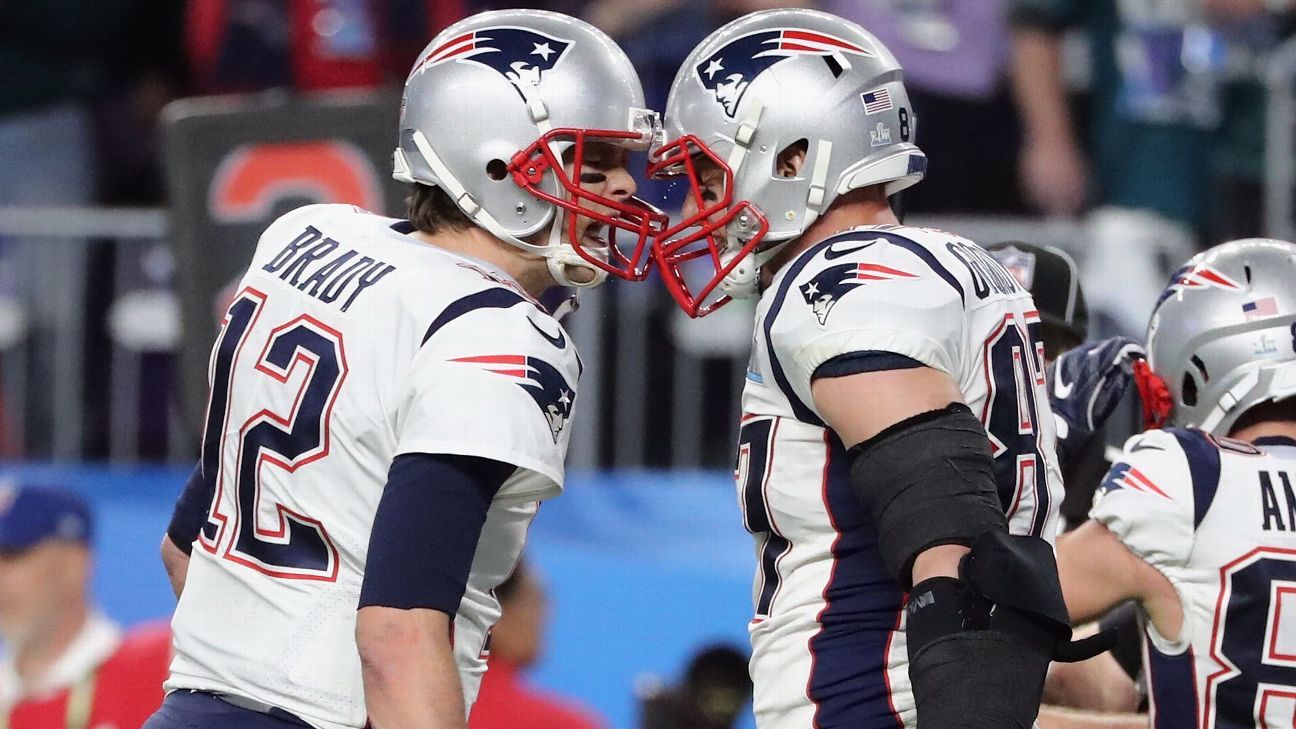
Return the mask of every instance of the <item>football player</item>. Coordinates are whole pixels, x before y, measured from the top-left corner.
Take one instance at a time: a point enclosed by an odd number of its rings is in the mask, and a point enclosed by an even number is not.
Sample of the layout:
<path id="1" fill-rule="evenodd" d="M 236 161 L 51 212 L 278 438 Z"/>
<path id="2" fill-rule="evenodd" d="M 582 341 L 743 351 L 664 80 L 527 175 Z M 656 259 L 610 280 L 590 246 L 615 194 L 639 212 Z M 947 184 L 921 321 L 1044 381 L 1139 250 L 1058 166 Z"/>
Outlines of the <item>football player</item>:
<path id="1" fill-rule="evenodd" d="M 646 148 L 657 127 L 629 61 L 607 36 L 582 21 L 546 11 L 501 11 L 474 16 L 438 34 L 415 65 L 405 85 L 394 176 L 413 185 L 407 221 L 386 218 L 345 205 L 313 205 L 289 213 L 265 229 L 210 359 L 212 392 L 201 461 L 178 504 L 163 548 L 180 597 L 174 620 L 175 650 L 166 702 L 149 729 L 294 726 L 392 729 L 463 728 L 485 666 L 482 653 L 500 607 L 491 591 L 511 573 L 539 501 L 560 493 L 580 362 L 566 332 L 536 301 L 551 286 L 592 286 L 610 273 L 634 280 L 645 274 L 647 243 L 665 216 L 636 201 L 626 155 Z"/>
<path id="2" fill-rule="evenodd" d="M 1296 719 L 1296 623 L 1288 601 L 1296 590 L 1296 244 L 1251 238 L 1223 244 L 1193 258 L 1173 278 L 1150 318 L 1147 349 L 1150 378 L 1160 386 L 1141 388 L 1167 407 L 1171 426 L 1132 437 L 1098 490 L 1088 522 L 1058 542 L 1058 560 L 1064 594 L 1073 619 L 1089 621 L 1127 600 L 1136 600 L 1144 625 L 1144 651 L 1151 721 L 1154 728 L 1288 726 Z"/>
<path id="3" fill-rule="evenodd" d="M 757 723 L 763 729 L 921 726 L 926 729 L 1031 727 L 1050 658 L 1073 651 L 1051 547 L 1061 493 L 1036 313 L 1028 293 L 984 249 L 954 234 L 899 226 L 889 198 L 922 179 L 927 159 L 914 143 L 916 121 L 893 54 L 857 25 L 815 10 L 778 10 L 750 14 L 712 33 L 693 51 L 673 82 L 666 114 L 667 140 L 652 152 L 652 173 L 685 178 L 690 188 L 683 218 L 656 239 L 653 253 L 670 291 L 688 314 L 701 317 L 731 298 L 759 296 L 751 364 L 746 378 L 736 475 L 745 524 L 755 537 L 758 560 L 751 630 Z"/>

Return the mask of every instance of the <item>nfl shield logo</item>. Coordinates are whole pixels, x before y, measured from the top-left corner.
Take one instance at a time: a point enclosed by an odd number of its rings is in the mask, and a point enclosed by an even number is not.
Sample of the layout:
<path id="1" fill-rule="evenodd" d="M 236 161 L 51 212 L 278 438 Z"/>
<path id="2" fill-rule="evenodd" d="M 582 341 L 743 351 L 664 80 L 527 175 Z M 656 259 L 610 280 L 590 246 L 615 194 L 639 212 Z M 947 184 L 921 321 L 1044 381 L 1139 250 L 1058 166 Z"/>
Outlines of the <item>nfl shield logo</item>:
<path id="1" fill-rule="evenodd" d="M 1035 270 L 1036 258 L 1035 254 L 1021 250 L 1012 245 L 989 252 L 1017 281 L 1023 288 L 1029 291 L 1032 287 Z"/>

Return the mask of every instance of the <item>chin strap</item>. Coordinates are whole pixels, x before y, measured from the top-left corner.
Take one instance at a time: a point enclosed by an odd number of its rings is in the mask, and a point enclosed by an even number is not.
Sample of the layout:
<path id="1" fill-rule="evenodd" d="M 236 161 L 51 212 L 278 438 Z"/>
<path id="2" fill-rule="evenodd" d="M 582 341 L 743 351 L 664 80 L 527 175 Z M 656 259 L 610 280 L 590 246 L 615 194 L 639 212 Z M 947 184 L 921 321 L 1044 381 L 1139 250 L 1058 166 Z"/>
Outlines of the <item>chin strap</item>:
<path id="1" fill-rule="evenodd" d="M 559 285 L 568 287 L 589 288 L 598 286 L 605 282 L 608 272 L 591 264 L 577 253 L 570 241 L 566 240 L 566 227 L 564 223 L 567 212 L 555 205 L 555 218 L 548 236 L 549 243 L 545 257 L 550 274 Z M 592 274 L 590 280 L 583 283 L 572 280 L 570 274 L 572 269 L 587 271 Z"/>
<path id="2" fill-rule="evenodd" d="M 1296 360 L 1283 363 L 1276 363 L 1254 368 L 1220 397 L 1216 405 L 1204 419 L 1200 426 L 1201 429 L 1222 436 L 1241 413 L 1229 417 L 1245 399 L 1261 384 L 1262 376 L 1267 375 L 1264 386 L 1269 400 L 1279 400 L 1296 395 Z"/>
<path id="3" fill-rule="evenodd" d="M 759 270 L 790 242 L 795 239 L 794 235 L 786 241 L 773 244 L 752 253 L 734 267 L 721 282 L 720 289 L 731 298 L 739 299 L 753 298 L 759 291 Z M 802 233 L 819 216 L 828 203 L 826 186 L 833 146 L 830 140 L 819 139 L 815 145 L 814 156 L 808 169 L 810 181 L 801 229 Z M 762 99 L 754 98 L 748 108 L 748 112 L 735 133 L 734 146 L 726 162 L 736 180 L 755 135 L 764 107 Z M 729 250 L 742 250 L 745 241 L 725 233 Z M 721 255 L 721 268 L 728 265 L 734 257 Z"/>
<path id="4" fill-rule="evenodd" d="M 747 113 L 737 127 L 733 138 L 734 146 L 726 162 L 735 179 L 739 176 L 739 171 L 750 148 L 758 127 L 764 108 L 763 100 L 758 97 L 753 97 L 747 108 Z"/>
<path id="5" fill-rule="evenodd" d="M 472 197 L 436 153 L 421 130 L 414 130 L 412 136 L 414 144 L 437 179 L 437 183 L 456 203 L 465 214 L 475 223 L 498 238 L 530 252 L 539 254 L 543 253 L 543 247 L 528 243 L 506 231 L 501 224 Z"/>
<path id="6" fill-rule="evenodd" d="M 1260 369 L 1256 368 L 1247 373 L 1234 385 L 1221 395 L 1215 405 L 1205 417 L 1199 427 L 1206 432 L 1215 433 L 1217 429 L 1224 430 L 1223 423 L 1230 412 L 1259 384 L 1260 376 Z"/>
<path id="7" fill-rule="evenodd" d="M 758 97 L 752 97 L 747 107 L 747 112 L 739 123 L 733 138 L 733 146 L 725 163 L 729 169 L 735 184 L 756 133 L 764 108 L 764 101 Z M 735 299 L 745 299 L 754 297 L 758 290 L 758 273 L 761 262 L 754 261 L 755 253 L 737 264 L 722 280 L 719 287 L 724 294 Z M 726 251 L 737 251 L 742 249 L 744 242 L 725 231 Z M 720 265 L 722 269 L 734 260 L 734 252 L 720 255 Z"/>
<path id="8" fill-rule="evenodd" d="M 826 185 L 828 172 L 832 151 L 832 144 L 829 140 L 819 139 L 816 145 L 815 157 L 810 169 L 811 184 L 807 196 L 805 215 L 801 230 L 803 231 L 813 223 L 827 205 L 827 190 Z"/>
<path id="9" fill-rule="evenodd" d="M 751 252 L 726 275 L 719 287 L 725 294 L 734 299 L 747 299 L 755 297 L 759 291 L 759 272 L 762 267 L 793 240 L 775 243 L 764 250 Z M 733 258 L 721 255 L 721 267 L 728 265 Z M 742 242 L 731 242 L 729 246 L 741 250 Z"/>

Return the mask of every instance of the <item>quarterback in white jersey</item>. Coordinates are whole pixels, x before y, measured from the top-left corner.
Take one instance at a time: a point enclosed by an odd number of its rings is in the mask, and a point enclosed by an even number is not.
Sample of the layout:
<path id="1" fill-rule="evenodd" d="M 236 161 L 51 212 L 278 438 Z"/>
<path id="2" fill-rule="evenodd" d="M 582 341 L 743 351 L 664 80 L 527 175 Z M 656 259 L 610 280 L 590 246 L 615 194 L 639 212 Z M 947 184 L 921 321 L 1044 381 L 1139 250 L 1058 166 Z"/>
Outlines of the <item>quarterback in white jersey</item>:
<path id="1" fill-rule="evenodd" d="M 408 223 L 369 214 L 343 204 L 302 207 L 267 228 L 232 304 L 212 358 L 213 389 L 202 470 L 217 474 L 209 517 L 199 534 L 173 624 L 176 654 L 167 688 L 201 690 L 246 697 L 282 709 L 326 728 L 363 726 L 366 718 L 354 631 L 371 530 L 392 461 L 403 454 L 460 454 L 515 465 L 491 502 L 454 625 L 454 648 L 469 705 L 485 663 L 479 656 L 499 608 L 489 591 L 507 577 L 520 554 L 536 502 L 559 493 L 579 365 L 568 335 L 506 273 L 488 264 L 415 240 Z"/>
<path id="2" fill-rule="evenodd" d="M 1148 340 L 1149 367 L 1174 427 L 1133 436 L 1097 491 L 1088 523 L 1058 541 L 1058 560 L 1066 601 L 1075 619 L 1091 619 L 1126 600 L 1137 600 L 1144 625 L 1144 659 L 1152 726 L 1156 729 L 1290 727 L 1296 720 L 1296 621 L 1290 600 L 1296 592 L 1296 369 L 1296 245 L 1266 239 L 1224 243 L 1194 258 L 1175 276 L 1153 315 Z"/>
<path id="3" fill-rule="evenodd" d="M 667 139 L 653 152 L 652 174 L 685 177 L 691 185 L 682 220 L 659 235 L 652 248 L 667 287 L 688 314 L 701 317 L 732 298 L 759 295 L 736 475 L 746 525 L 756 539 L 758 568 L 753 590 L 752 664 L 757 722 L 761 729 L 821 727 L 1028 727 L 1034 721 L 1049 659 L 1070 656 L 1070 634 L 1050 544 L 1061 493 L 1037 322 L 1029 294 L 983 248 L 951 234 L 899 226 L 888 197 L 921 180 L 927 159 L 911 140 L 915 121 L 895 58 L 874 37 L 853 23 L 814 10 L 756 12 L 719 29 L 696 47 L 674 80 L 665 117 Z"/>
<path id="4" fill-rule="evenodd" d="M 297 726 L 337 729 L 462 729 L 480 683 L 489 631 L 500 613 L 493 591 L 514 569 L 539 501 L 560 494 L 581 365 L 569 336 L 537 299 L 554 285 L 595 286 L 608 274 L 642 279 L 648 241 L 665 217 L 633 198 L 635 184 L 626 169 L 629 150 L 646 148 L 656 128 L 628 59 L 604 34 L 583 22 L 555 13 L 504 11 L 470 17 L 436 37 L 407 80 L 394 176 L 414 184 L 407 221 L 382 217 L 345 205 L 310 205 L 279 218 L 264 231 L 223 323 L 209 366 L 212 390 L 200 463 L 179 502 L 162 551 L 180 599 L 174 619 L 175 653 L 165 706 L 146 724 L 150 729 Z M 614 229 L 633 235 L 628 250 L 617 247 Z"/>

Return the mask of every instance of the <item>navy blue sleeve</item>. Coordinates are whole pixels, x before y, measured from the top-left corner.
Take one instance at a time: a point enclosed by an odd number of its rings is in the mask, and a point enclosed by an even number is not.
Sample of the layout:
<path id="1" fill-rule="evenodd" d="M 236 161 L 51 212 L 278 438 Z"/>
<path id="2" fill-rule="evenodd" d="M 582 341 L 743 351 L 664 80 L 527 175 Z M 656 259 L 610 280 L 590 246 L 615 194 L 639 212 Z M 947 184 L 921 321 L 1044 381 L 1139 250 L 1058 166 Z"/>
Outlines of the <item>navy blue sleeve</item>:
<path id="1" fill-rule="evenodd" d="M 193 543 L 207 519 L 210 505 L 213 498 L 215 479 L 204 479 L 201 460 L 195 467 L 176 503 L 166 533 L 173 543 L 186 554 L 191 553 Z"/>
<path id="2" fill-rule="evenodd" d="M 824 362 L 817 367 L 812 375 L 812 381 L 824 378 L 842 377 L 865 372 L 916 368 L 926 366 L 922 363 L 905 355 L 883 351 L 860 351 L 839 355 Z"/>
<path id="3" fill-rule="evenodd" d="M 491 501 L 517 467 L 489 459 L 457 455 L 413 453 L 399 456 L 393 460 L 371 533 L 359 607 L 379 606 L 403 609 L 430 608 L 454 615 L 463 596 L 477 545 Z"/>

